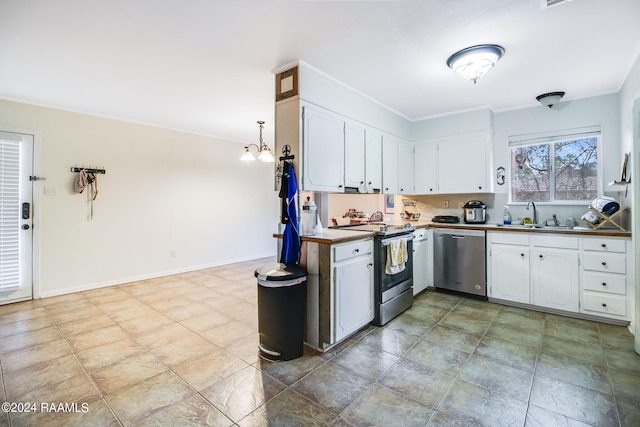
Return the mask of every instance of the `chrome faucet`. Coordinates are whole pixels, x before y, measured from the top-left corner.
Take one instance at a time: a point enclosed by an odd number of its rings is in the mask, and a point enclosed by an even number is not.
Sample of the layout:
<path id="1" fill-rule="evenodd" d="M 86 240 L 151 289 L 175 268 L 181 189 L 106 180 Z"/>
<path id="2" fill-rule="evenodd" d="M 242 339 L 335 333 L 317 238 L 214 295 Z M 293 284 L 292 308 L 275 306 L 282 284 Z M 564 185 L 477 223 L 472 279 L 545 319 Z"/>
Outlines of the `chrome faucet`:
<path id="1" fill-rule="evenodd" d="M 533 201 L 529 201 L 526 208 L 528 211 L 530 205 L 533 206 L 533 225 L 538 224 L 537 216 L 537 212 L 535 204 Z"/>

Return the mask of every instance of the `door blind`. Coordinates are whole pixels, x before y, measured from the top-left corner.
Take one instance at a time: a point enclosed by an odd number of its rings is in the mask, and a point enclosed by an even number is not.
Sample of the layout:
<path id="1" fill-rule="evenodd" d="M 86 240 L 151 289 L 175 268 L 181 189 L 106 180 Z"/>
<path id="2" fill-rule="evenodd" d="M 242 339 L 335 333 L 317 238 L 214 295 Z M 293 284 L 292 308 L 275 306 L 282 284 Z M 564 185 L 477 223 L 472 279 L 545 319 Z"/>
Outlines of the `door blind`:
<path id="1" fill-rule="evenodd" d="M 20 141 L 0 139 L 0 292 L 19 288 L 19 189 Z"/>

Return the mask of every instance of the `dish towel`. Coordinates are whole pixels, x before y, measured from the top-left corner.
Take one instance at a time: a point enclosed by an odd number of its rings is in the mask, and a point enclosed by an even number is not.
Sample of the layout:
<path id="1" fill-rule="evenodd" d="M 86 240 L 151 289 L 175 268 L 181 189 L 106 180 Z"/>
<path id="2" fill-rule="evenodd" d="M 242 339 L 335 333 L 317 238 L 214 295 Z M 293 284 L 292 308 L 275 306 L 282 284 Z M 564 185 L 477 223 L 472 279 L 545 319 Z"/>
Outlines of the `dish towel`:
<path id="1" fill-rule="evenodd" d="M 387 260 L 385 269 L 385 273 L 389 275 L 393 275 L 405 270 L 407 258 L 407 238 L 402 238 L 391 241 L 387 248 Z"/>

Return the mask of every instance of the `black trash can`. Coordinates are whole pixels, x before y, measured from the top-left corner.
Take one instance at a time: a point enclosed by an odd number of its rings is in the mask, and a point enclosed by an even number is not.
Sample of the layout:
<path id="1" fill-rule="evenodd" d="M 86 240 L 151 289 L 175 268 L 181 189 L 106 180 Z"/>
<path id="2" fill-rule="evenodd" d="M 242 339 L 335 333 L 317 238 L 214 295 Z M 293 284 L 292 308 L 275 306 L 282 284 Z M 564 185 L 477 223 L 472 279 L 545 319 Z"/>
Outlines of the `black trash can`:
<path id="1" fill-rule="evenodd" d="M 302 356 L 303 352 L 304 331 L 306 308 L 307 270 L 297 264 L 287 265 L 280 263 L 272 263 L 264 266 L 254 271 L 258 281 L 258 310 L 259 352 L 260 356 L 268 360 L 291 360 Z"/>

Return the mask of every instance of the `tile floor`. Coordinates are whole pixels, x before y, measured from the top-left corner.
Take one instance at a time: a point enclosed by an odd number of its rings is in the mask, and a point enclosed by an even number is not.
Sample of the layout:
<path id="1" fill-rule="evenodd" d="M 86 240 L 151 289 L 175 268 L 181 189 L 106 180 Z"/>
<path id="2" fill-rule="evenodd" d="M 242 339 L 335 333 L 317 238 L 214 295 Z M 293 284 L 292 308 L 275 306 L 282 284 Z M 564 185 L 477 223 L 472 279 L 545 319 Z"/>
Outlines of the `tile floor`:
<path id="1" fill-rule="evenodd" d="M 544 426 L 640 426 L 640 356 L 633 352 L 632 337 L 625 328 L 520 309 L 433 292 L 421 295 L 410 309 L 383 328 L 367 327 L 327 354 L 306 351 L 304 357 L 288 362 L 270 363 L 257 358 L 257 296 L 253 270 L 270 260 L 263 259 L 134 283 L 0 307 L 0 401 L 36 403 L 37 413 L 0 413 L 0 426 L 235 425 L 336 425 L 423 426 L 427 425 Z M 41 403 L 78 403 L 77 412 L 41 412 Z"/>

